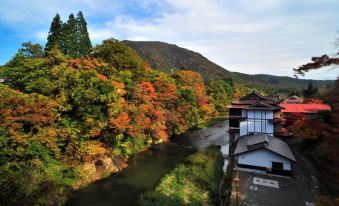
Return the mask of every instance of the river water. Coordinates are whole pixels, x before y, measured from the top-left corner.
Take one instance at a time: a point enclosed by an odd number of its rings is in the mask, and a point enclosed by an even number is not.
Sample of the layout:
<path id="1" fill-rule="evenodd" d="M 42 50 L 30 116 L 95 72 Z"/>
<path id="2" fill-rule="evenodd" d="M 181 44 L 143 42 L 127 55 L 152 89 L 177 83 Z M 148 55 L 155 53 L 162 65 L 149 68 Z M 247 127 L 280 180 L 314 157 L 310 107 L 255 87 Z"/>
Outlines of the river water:
<path id="1" fill-rule="evenodd" d="M 164 175 L 169 172 L 178 164 L 184 162 L 188 155 L 192 154 L 195 150 L 199 150 L 210 145 L 221 145 L 222 151 L 227 152 L 229 138 L 227 133 L 228 121 L 224 121 L 211 127 L 193 131 L 174 137 L 172 142 L 152 146 L 149 150 L 138 154 L 136 162 L 132 159 L 128 162 L 128 167 L 125 169 L 104 179 L 95 182 L 86 187 L 75 192 L 65 205 L 66 206 L 131 206 L 136 205 L 137 198 L 142 193 L 148 190 L 152 190 Z"/>

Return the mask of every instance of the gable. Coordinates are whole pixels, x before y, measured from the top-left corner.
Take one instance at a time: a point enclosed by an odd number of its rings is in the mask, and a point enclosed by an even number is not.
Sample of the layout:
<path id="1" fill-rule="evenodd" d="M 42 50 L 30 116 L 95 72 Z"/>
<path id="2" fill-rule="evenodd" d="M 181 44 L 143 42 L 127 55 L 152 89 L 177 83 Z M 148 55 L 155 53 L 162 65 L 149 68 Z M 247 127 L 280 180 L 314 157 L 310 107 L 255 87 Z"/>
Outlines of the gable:
<path id="1" fill-rule="evenodd" d="M 268 99 L 258 93 L 254 92 L 251 93 L 240 99 L 243 100 L 266 100 Z"/>

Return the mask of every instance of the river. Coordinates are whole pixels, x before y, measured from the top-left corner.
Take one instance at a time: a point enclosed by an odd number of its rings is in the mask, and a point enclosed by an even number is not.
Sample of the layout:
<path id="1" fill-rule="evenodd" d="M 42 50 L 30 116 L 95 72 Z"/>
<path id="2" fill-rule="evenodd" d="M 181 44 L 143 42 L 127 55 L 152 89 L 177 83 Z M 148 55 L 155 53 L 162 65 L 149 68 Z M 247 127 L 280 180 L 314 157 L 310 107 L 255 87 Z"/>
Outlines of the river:
<path id="1" fill-rule="evenodd" d="M 174 137 L 172 142 L 155 145 L 145 152 L 139 153 L 135 163 L 133 159 L 129 160 L 127 168 L 119 172 L 101 180 L 95 182 L 86 187 L 75 192 L 65 205 L 66 206 L 131 206 L 136 205 L 137 198 L 142 193 L 148 190 L 152 190 L 164 175 L 172 170 L 178 163 L 183 163 L 188 155 L 192 154 L 195 150 L 199 150 L 210 145 L 221 145 L 221 149 L 224 153 L 224 154 L 228 152 L 228 143 L 229 137 L 227 132 L 228 126 L 228 121 L 223 121 L 211 127 L 193 131 Z"/>

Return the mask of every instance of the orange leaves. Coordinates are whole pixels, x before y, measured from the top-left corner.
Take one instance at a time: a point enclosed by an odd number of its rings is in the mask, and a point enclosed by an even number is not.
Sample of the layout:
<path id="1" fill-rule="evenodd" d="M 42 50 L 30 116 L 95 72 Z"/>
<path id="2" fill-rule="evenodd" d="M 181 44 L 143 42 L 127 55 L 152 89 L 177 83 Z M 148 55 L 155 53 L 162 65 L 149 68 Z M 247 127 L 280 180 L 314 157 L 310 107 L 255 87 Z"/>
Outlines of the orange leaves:
<path id="1" fill-rule="evenodd" d="M 22 132 L 30 132 L 35 129 L 53 124 L 56 118 L 53 112 L 55 108 L 56 104 L 48 99 L 38 95 L 34 94 L 28 95 L 16 92 L 15 91 L 5 87 L 1 87 L 0 90 L 0 125 L 8 129 L 12 135 L 18 135 Z"/>
<path id="2" fill-rule="evenodd" d="M 98 78 L 101 80 L 107 80 L 109 78 L 107 76 L 100 74 L 98 74 Z"/>
<path id="3" fill-rule="evenodd" d="M 175 84 L 167 82 L 166 79 L 162 78 L 159 78 L 155 80 L 154 86 L 156 89 L 156 95 L 157 101 L 163 102 L 170 103 L 178 99 L 177 88 Z"/>
<path id="4" fill-rule="evenodd" d="M 145 102 L 149 102 L 154 100 L 156 98 L 155 91 L 155 90 L 153 86 L 150 82 L 141 82 L 140 84 L 136 85 L 135 92 L 136 97 Z"/>
<path id="5" fill-rule="evenodd" d="M 108 64 L 101 61 L 97 59 L 88 57 L 87 58 L 79 59 L 81 58 L 71 59 L 68 61 L 69 65 L 70 66 L 75 69 L 93 70 L 99 67 L 107 67 L 108 65 Z"/>
<path id="6" fill-rule="evenodd" d="M 155 132 L 155 136 L 158 138 L 164 140 L 162 141 L 167 141 L 169 136 L 166 130 L 168 128 L 164 125 L 160 125 L 156 128 Z"/>
<path id="7" fill-rule="evenodd" d="M 130 120 L 129 116 L 127 112 L 122 112 L 118 115 L 119 116 L 115 118 L 110 120 L 110 124 L 114 127 L 121 132 L 125 132 L 129 125 L 130 121 Z"/>
<path id="8" fill-rule="evenodd" d="M 180 70 L 174 73 L 176 74 L 173 74 L 173 77 L 181 83 L 186 86 L 194 86 L 198 84 L 200 84 L 204 82 L 200 74 L 196 72 L 189 70 Z"/>
<path id="9" fill-rule="evenodd" d="M 125 87 L 124 83 L 120 83 L 116 81 L 113 80 L 112 83 L 119 94 L 124 95 L 127 93 L 125 89 Z"/>
<path id="10" fill-rule="evenodd" d="M 155 93 L 155 90 L 153 86 L 150 82 L 141 82 L 139 85 L 139 87 L 143 93 L 147 94 L 151 94 L 151 95 Z"/>

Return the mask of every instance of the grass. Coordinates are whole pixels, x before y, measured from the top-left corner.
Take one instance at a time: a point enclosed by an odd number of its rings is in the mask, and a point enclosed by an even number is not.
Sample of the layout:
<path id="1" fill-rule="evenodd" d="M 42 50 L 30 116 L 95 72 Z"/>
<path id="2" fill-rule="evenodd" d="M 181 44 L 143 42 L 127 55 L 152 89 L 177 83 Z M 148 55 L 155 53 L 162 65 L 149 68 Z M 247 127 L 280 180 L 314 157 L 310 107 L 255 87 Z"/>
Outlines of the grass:
<path id="1" fill-rule="evenodd" d="M 189 156 L 184 164 L 179 165 L 171 172 L 164 177 L 162 179 L 153 191 L 146 192 L 139 197 L 138 205 L 143 206 L 172 206 L 189 205 L 193 206 L 204 205 L 214 205 L 218 203 L 218 187 L 223 174 L 222 168 L 223 164 L 223 158 L 220 150 L 216 147 L 211 147 Z"/>

